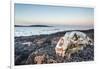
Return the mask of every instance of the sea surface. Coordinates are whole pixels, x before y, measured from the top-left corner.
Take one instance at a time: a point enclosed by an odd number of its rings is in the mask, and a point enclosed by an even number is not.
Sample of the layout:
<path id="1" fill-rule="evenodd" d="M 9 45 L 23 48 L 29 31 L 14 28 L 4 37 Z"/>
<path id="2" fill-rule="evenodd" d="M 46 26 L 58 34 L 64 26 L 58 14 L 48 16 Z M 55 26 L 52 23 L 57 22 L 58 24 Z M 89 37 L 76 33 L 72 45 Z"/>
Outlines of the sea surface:
<path id="1" fill-rule="evenodd" d="M 93 27 L 91 26 L 74 26 L 60 25 L 53 25 L 55 26 L 45 27 L 15 27 L 14 30 L 14 36 L 17 37 L 22 36 L 26 36 L 39 35 L 46 34 L 50 34 L 63 31 L 74 30 L 85 30 L 90 29 Z"/>

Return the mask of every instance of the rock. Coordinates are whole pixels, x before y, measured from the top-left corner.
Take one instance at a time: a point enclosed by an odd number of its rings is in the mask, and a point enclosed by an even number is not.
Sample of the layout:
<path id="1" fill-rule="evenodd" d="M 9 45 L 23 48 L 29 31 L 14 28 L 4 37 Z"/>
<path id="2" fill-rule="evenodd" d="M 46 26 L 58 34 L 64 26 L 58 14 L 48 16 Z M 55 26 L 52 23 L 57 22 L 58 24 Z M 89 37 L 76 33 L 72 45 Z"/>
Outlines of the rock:
<path id="1" fill-rule="evenodd" d="M 38 51 L 35 52 L 31 53 L 33 54 L 30 54 L 26 62 L 26 64 L 41 64 L 46 63 L 46 59 L 47 57 L 46 53 Z"/>
<path id="2" fill-rule="evenodd" d="M 81 51 L 80 51 L 77 53 L 72 54 L 70 59 L 68 60 L 65 56 L 64 58 L 60 57 L 57 55 L 56 55 L 55 51 L 55 47 L 60 37 L 65 36 L 63 35 L 67 32 L 65 30 L 64 32 L 60 32 L 48 35 L 39 35 L 29 36 L 19 37 L 15 37 L 15 65 L 21 65 L 38 64 L 36 63 L 44 64 L 57 63 L 61 63 L 74 62 L 89 61 L 93 61 L 94 59 L 94 46 L 88 46 Z M 93 35 L 93 31 L 89 32 L 90 31 L 82 31 L 84 32 L 88 35 L 92 37 L 90 38 L 94 38 Z M 29 46 L 21 44 L 25 42 L 30 42 L 33 43 Z"/>
<path id="3" fill-rule="evenodd" d="M 42 55 L 35 56 L 34 61 L 36 64 L 43 64 L 45 60 L 45 55 L 44 54 Z"/>

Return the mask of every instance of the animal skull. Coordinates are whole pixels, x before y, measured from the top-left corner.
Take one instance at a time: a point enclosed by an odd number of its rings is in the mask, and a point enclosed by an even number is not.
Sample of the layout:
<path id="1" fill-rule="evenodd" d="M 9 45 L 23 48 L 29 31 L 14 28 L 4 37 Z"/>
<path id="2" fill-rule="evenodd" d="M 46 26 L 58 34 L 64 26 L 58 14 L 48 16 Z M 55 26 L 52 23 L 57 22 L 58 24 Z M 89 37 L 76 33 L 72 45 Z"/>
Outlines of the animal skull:
<path id="1" fill-rule="evenodd" d="M 57 44 L 55 48 L 56 54 L 63 57 L 67 54 L 67 56 L 71 57 L 70 56 L 71 54 L 79 51 L 79 50 L 83 50 L 83 47 L 86 47 L 88 45 L 93 45 L 93 43 L 92 39 L 91 39 L 84 33 L 77 31 L 72 31 L 74 32 L 67 33 L 62 37 L 60 39 Z"/>

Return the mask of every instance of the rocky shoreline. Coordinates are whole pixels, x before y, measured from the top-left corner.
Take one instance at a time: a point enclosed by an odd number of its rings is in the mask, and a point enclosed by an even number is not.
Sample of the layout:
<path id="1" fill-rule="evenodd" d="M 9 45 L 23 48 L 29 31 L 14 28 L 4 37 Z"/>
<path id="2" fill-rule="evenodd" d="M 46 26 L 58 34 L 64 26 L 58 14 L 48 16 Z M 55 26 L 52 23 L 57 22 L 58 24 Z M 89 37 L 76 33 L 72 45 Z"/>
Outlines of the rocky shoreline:
<path id="1" fill-rule="evenodd" d="M 74 62 L 89 61 L 93 61 L 94 59 L 94 46 L 88 46 L 85 48 L 83 49 L 85 50 L 80 51 L 77 53 L 72 54 L 70 59 L 69 60 L 65 58 L 60 57 L 55 54 L 55 50 L 54 49 L 57 43 L 60 38 L 60 37 L 65 36 L 63 35 L 67 32 L 72 32 L 70 31 L 64 31 L 62 32 L 58 32 L 53 34 L 47 35 L 39 35 L 27 36 L 15 37 L 15 41 L 14 39 L 15 45 L 15 65 L 23 65 L 32 64 L 36 64 L 38 61 L 40 64 L 42 60 L 43 62 L 41 63 L 45 64 L 55 63 L 59 63 Z M 85 33 L 90 37 L 90 38 L 94 40 L 94 30 L 92 29 L 88 30 L 77 30 Z"/>

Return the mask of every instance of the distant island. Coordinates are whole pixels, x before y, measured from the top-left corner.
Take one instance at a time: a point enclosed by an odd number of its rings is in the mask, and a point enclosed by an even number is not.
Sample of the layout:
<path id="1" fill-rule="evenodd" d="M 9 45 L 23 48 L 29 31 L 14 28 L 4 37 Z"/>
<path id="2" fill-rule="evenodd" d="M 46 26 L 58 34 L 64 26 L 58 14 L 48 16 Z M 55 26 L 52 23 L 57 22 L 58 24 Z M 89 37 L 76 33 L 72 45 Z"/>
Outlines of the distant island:
<path id="1" fill-rule="evenodd" d="M 51 27 L 53 26 L 43 25 L 27 25 L 29 26 L 23 25 L 15 25 L 15 27 Z"/>

